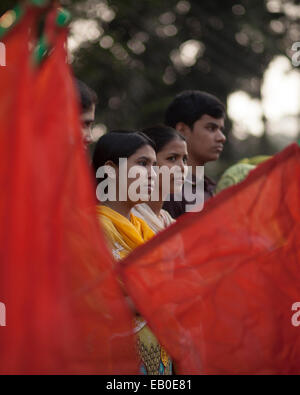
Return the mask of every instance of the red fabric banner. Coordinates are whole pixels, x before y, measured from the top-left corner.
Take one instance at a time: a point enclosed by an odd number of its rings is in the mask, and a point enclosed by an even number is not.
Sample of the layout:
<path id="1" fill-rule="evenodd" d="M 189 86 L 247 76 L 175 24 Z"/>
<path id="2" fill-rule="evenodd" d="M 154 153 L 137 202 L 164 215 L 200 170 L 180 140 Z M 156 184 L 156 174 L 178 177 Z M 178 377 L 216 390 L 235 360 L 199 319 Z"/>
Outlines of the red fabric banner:
<path id="1" fill-rule="evenodd" d="M 203 212 L 187 214 L 167 230 L 156 237 L 145 246 L 134 251 L 121 265 L 124 281 L 138 309 L 145 318 L 160 341 L 174 359 L 178 374 L 300 374 L 300 328 L 292 325 L 292 305 L 300 300 L 300 148 L 295 144 L 252 171 L 246 181 L 225 191 L 210 201 Z"/>
<path id="2" fill-rule="evenodd" d="M 39 67 L 33 67 L 32 50 L 39 16 L 33 12 L 27 12 L 26 16 L 3 41 L 7 50 L 7 66 L 0 69 L 0 184 L 2 188 L 0 199 L 1 222 L 0 227 L 0 302 L 6 305 L 6 327 L 0 327 L 0 373 L 69 373 L 136 374 L 138 366 L 134 340 L 132 316 L 126 304 L 115 275 L 112 258 L 108 252 L 96 218 L 92 182 L 81 138 L 80 129 L 78 100 L 69 66 L 67 65 L 65 48 L 66 32 L 58 29 L 52 52 Z"/>
<path id="3" fill-rule="evenodd" d="M 6 305 L 6 327 L 0 327 L 0 373 L 71 373 L 132 374 L 138 372 L 131 316 L 117 281 L 114 265 L 106 247 L 96 219 L 92 183 L 81 140 L 77 99 L 71 72 L 66 62 L 65 31 L 58 32 L 51 55 L 38 68 L 32 66 L 32 51 L 38 18 L 37 14 L 29 12 L 5 39 L 8 65 L 0 70 L 0 183 L 2 190 L 0 197 L 0 302 Z M 300 373 L 300 329 L 292 324 L 292 305 L 300 300 L 299 242 L 300 204 L 300 155 L 298 146 L 293 145 L 253 171 L 245 182 L 224 192 L 209 202 L 203 213 L 187 215 L 148 244 L 138 249 L 119 265 L 125 284 L 138 309 L 175 361 L 177 373 L 189 374 L 234 373 Z"/>

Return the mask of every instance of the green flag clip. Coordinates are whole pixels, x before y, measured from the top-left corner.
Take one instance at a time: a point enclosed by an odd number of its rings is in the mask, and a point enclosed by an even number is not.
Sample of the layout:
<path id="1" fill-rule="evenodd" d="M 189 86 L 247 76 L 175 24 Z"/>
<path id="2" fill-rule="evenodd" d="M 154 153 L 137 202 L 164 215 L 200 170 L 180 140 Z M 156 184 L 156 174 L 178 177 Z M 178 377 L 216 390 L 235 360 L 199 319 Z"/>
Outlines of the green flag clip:
<path id="1" fill-rule="evenodd" d="M 34 61 L 36 65 L 39 65 L 47 55 L 49 51 L 49 45 L 46 37 L 45 34 L 42 34 L 38 41 L 33 54 Z"/>
<path id="2" fill-rule="evenodd" d="M 36 65 L 37 65 L 41 64 L 45 57 L 48 55 L 51 48 L 51 44 L 47 38 L 46 33 L 42 34 L 38 41 L 34 51 L 34 61 Z M 70 22 L 71 18 L 71 14 L 66 10 L 62 8 L 58 8 L 57 11 L 55 22 L 58 27 L 63 28 L 67 26 Z"/>
<path id="3" fill-rule="evenodd" d="M 6 12 L 0 19 L 0 38 L 2 37 L 9 31 L 18 23 L 25 13 L 26 8 L 19 4 L 12 9 Z M 50 43 L 45 34 L 42 34 L 38 41 L 34 51 L 34 60 L 36 64 L 40 64 L 47 55 L 49 51 L 50 47 Z M 71 16 L 70 12 L 63 8 L 58 8 L 55 21 L 56 25 L 61 28 L 68 26 L 71 20 Z M 27 4 L 41 8 L 48 6 L 50 4 L 50 0 L 27 0 Z"/>
<path id="4" fill-rule="evenodd" d="M 71 13 L 65 9 L 63 8 L 58 8 L 57 11 L 56 23 L 58 26 L 63 28 L 64 27 L 68 26 L 71 20 Z"/>

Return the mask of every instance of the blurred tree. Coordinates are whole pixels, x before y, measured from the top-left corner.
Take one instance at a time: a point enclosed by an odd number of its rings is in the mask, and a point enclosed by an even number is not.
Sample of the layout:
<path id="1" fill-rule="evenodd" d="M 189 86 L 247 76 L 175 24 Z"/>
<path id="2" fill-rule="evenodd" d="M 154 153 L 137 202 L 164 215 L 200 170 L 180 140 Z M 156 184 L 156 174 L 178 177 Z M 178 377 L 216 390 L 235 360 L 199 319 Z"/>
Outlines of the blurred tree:
<path id="1" fill-rule="evenodd" d="M 163 121 L 164 110 L 175 95 L 184 89 L 200 89 L 213 93 L 225 102 L 229 94 L 237 90 L 244 90 L 254 97 L 259 97 L 263 74 L 270 61 L 278 54 L 290 56 L 291 43 L 300 39 L 299 18 L 293 8 L 300 4 L 300 0 L 211 0 L 207 1 L 187 0 L 61 0 L 62 4 L 72 11 L 74 19 L 71 25 L 70 46 L 72 50 L 71 60 L 76 76 L 85 81 L 99 93 L 100 101 L 97 112 L 97 121 L 106 125 L 109 129 L 118 128 L 139 128 Z M 228 131 L 228 142 L 218 173 L 227 165 L 243 156 L 249 156 L 259 153 L 272 154 L 276 149 L 266 135 L 259 139 L 251 136 L 247 141 L 240 142 Z M 1 11 L 12 1 L 1 0 Z"/>

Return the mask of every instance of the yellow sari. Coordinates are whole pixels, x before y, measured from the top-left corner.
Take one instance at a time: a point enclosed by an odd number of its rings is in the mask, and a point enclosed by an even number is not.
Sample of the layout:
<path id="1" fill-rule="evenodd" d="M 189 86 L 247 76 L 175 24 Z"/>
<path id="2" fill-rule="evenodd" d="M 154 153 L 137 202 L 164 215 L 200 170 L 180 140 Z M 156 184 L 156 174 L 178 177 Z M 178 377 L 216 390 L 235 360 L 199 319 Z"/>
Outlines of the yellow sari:
<path id="1" fill-rule="evenodd" d="M 132 251 L 136 248 L 152 238 L 155 234 L 145 221 L 130 213 L 130 222 L 127 218 L 106 206 L 97 206 L 97 214 L 103 229 L 109 246 L 115 259 L 119 260 L 124 258 Z M 139 315 L 137 315 L 135 325 L 135 332 L 137 336 L 137 343 L 138 351 L 141 361 L 141 373 L 152 375 L 172 375 L 172 361 L 164 349 L 159 345 L 158 341 L 145 322 Z"/>

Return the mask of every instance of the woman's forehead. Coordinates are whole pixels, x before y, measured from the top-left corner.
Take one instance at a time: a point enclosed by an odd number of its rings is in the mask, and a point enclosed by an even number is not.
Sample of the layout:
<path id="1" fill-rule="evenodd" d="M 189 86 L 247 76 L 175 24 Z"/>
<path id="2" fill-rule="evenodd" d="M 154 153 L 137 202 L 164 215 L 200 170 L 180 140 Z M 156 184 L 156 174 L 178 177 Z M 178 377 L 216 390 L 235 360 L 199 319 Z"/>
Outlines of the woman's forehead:
<path id="1" fill-rule="evenodd" d="M 136 159 L 140 157 L 146 157 L 150 159 L 155 161 L 156 159 L 156 154 L 153 148 L 149 145 L 145 145 L 141 147 L 129 158 Z"/>
<path id="2" fill-rule="evenodd" d="M 171 152 L 169 151 L 185 154 L 187 153 L 187 146 L 185 141 L 180 138 L 175 138 L 169 142 L 163 147 L 159 153 L 164 152 Z"/>

